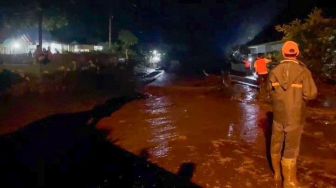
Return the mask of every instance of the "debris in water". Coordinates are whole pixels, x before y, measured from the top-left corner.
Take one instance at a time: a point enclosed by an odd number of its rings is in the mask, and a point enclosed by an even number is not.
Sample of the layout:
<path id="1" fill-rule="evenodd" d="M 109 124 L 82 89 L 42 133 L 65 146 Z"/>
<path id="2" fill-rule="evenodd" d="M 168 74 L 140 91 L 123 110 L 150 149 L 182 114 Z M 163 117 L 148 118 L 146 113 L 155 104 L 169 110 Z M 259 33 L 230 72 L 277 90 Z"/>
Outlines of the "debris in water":
<path id="1" fill-rule="evenodd" d="M 217 160 L 220 160 L 218 162 L 222 165 L 226 164 L 227 163 L 232 161 L 233 159 L 229 157 L 224 157 L 226 158 L 221 157 Z"/>
<path id="2" fill-rule="evenodd" d="M 252 186 L 251 182 L 247 182 L 245 183 L 246 187 L 252 187 Z"/>
<path id="3" fill-rule="evenodd" d="M 319 131 L 320 132 L 314 132 L 314 136 L 319 137 L 323 137 L 324 133 Z"/>
<path id="4" fill-rule="evenodd" d="M 239 154 L 243 154 L 244 152 L 240 150 L 236 149 L 232 152 Z"/>

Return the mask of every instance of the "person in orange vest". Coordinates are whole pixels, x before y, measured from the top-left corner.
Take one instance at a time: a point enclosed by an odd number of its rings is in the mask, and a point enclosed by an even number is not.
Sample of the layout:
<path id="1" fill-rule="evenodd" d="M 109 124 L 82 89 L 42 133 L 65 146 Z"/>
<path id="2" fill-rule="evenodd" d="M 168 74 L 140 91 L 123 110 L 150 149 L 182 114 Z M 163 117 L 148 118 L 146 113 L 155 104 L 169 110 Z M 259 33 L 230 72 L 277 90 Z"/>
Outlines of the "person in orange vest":
<path id="1" fill-rule="evenodd" d="M 314 99 L 317 95 L 317 89 L 311 73 L 305 65 L 305 64 L 297 60 L 297 58 L 300 52 L 299 49 L 298 44 L 292 41 L 288 41 L 283 44 L 282 51 L 284 60 L 271 71 L 269 77 L 267 87 L 272 99 L 273 117 L 271 144 L 271 156 L 274 173 L 274 179 L 277 185 L 281 185 L 283 176 L 283 188 L 295 188 L 300 186 L 296 177 L 296 161 L 299 153 L 300 141 L 303 130 L 305 120 L 304 116 L 305 112 L 305 105 L 306 101 Z M 281 168 L 282 170 L 282 177 L 281 174 Z"/>
<path id="2" fill-rule="evenodd" d="M 264 58 L 262 54 L 258 54 L 258 56 L 254 64 L 255 72 L 257 73 L 258 77 L 259 90 L 262 91 L 264 91 L 266 89 L 266 85 L 268 76 L 268 69 L 267 64 L 271 62 L 271 60 Z"/>

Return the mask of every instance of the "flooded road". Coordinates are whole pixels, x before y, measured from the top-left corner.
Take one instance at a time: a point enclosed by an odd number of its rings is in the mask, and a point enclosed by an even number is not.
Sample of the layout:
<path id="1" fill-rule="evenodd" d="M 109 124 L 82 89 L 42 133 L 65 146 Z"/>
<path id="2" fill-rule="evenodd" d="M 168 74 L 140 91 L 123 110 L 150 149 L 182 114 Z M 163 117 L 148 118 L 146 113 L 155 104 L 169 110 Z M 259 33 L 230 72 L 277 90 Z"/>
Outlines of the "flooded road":
<path id="1" fill-rule="evenodd" d="M 190 169 L 189 175 L 193 182 L 203 187 L 273 187 L 272 175 L 267 158 L 268 145 L 270 135 L 271 115 L 269 105 L 260 105 L 254 99 L 256 91 L 248 87 L 240 86 L 233 86 L 233 88 L 220 89 L 217 84 L 210 85 L 203 81 L 191 79 L 182 82 L 165 73 L 160 79 L 144 88 L 148 98 L 131 102 L 110 116 L 101 120 L 98 124 L 98 129 L 107 131 L 109 140 L 124 149 L 136 155 L 149 158 L 148 160 L 169 171 L 176 174 L 183 168 L 183 164 L 189 164 Z M 310 121 L 306 126 L 306 130 L 303 136 L 301 154 L 299 159 L 298 170 L 299 178 L 314 187 L 336 187 L 336 136 L 336 124 L 330 123 L 328 125 L 315 123 L 318 121 Z"/>

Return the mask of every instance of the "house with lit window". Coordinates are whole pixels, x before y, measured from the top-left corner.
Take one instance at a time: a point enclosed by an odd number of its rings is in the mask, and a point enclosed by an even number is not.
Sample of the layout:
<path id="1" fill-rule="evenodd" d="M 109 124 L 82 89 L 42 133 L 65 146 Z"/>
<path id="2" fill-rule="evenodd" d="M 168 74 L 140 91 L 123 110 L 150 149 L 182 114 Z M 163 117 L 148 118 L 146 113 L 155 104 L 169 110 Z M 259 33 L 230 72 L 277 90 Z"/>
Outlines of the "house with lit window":
<path id="1" fill-rule="evenodd" d="M 22 34 L 22 35 L 16 37 L 12 37 L 4 40 L 2 44 L 0 46 L 0 54 L 23 54 L 34 53 L 36 49 L 37 44 L 36 40 L 34 40 L 26 34 Z M 71 44 L 61 43 L 50 39 L 48 40 L 44 40 L 42 44 L 42 49 L 46 49 L 46 50 L 50 49 L 51 53 L 61 53 L 68 52 L 77 53 L 81 53 L 97 51 L 101 51 L 103 50 L 103 46 L 99 45 L 87 44 L 69 43 Z"/>
<path id="2" fill-rule="evenodd" d="M 260 44 L 248 46 L 249 50 L 250 50 L 250 54 L 260 54 L 258 53 L 265 54 L 277 52 L 280 52 L 282 47 L 283 43 L 282 41 L 273 41 L 275 42 L 271 42 Z"/>

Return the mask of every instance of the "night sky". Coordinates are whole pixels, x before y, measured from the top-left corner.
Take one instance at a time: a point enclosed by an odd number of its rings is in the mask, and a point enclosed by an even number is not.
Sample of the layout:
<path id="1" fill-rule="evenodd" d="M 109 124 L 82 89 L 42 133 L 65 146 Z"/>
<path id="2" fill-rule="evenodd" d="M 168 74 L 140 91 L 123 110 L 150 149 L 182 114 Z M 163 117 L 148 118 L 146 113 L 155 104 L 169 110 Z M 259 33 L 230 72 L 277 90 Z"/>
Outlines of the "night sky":
<path id="1" fill-rule="evenodd" d="M 255 43 L 281 39 L 281 35 L 274 31 L 274 25 L 281 23 L 286 23 L 296 18 L 303 18 L 315 7 L 319 7 L 323 9 L 328 16 L 335 16 L 336 12 L 336 7 L 332 6 L 331 0 L 301 0 L 291 1 L 285 0 L 281 1 L 275 0 L 177 0 L 164 0 L 160 1 L 156 0 L 59 0 L 51 3 L 42 0 L 46 8 L 55 7 L 67 17 L 69 24 L 64 28 L 51 32 L 51 35 L 54 39 L 65 42 L 93 43 L 106 42 L 108 39 L 108 17 L 113 14 L 113 38 L 116 39 L 117 33 L 120 29 L 128 29 L 135 33 L 143 44 L 155 46 L 159 44 L 178 45 L 186 47 L 195 54 L 199 53 L 218 54 L 235 44 L 251 43 Z M 3 23 L 4 15 L 15 12 L 19 15 L 34 5 L 34 0 L 28 2 L 17 0 L 6 1 L 2 0 L 0 7 L 1 24 L 3 29 Z M 8 31 L 1 29 L 0 39 L 4 39 L 9 35 Z M 22 30 L 10 32 L 10 34 L 22 33 Z M 24 5 L 25 8 L 20 8 L 16 5 Z"/>

